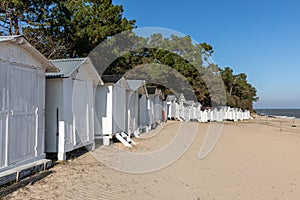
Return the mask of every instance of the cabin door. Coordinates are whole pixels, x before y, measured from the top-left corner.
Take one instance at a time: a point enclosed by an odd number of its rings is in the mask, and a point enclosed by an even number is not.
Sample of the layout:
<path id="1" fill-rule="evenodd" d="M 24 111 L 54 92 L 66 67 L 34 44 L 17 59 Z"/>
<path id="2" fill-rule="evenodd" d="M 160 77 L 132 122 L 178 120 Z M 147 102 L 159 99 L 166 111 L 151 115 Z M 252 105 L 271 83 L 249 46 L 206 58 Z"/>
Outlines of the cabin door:
<path id="1" fill-rule="evenodd" d="M 10 111 L 9 128 L 8 145 L 9 143 L 8 152 L 8 165 L 16 163 L 33 157 L 36 155 L 38 128 L 38 122 L 37 97 L 38 93 L 37 74 L 37 70 L 29 68 L 17 67 L 16 65 L 11 67 L 10 90 Z"/>
<path id="2" fill-rule="evenodd" d="M 92 118 L 91 111 L 93 99 L 93 87 L 91 82 L 89 82 L 81 80 L 74 80 L 73 92 L 72 103 L 73 115 L 74 123 L 73 121 L 74 130 L 73 128 L 74 136 L 74 145 L 82 144 L 88 142 L 89 140 L 89 135 L 91 131 L 90 128 L 90 123 L 91 123 L 93 119 Z"/>

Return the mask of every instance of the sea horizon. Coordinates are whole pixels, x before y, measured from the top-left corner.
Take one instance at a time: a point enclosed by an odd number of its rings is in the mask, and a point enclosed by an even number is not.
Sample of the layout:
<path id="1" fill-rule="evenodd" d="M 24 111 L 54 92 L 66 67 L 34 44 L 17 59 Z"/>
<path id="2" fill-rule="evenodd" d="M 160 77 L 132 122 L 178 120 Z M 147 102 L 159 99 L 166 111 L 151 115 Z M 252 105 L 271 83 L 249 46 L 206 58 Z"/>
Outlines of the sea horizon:
<path id="1" fill-rule="evenodd" d="M 254 107 L 254 109 L 258 114 L 271 116 L 282 117 L 292 117 L 299 118 L 300 120 L 300 108 L 268 108 L 263 108 L 255 109 Z"/>

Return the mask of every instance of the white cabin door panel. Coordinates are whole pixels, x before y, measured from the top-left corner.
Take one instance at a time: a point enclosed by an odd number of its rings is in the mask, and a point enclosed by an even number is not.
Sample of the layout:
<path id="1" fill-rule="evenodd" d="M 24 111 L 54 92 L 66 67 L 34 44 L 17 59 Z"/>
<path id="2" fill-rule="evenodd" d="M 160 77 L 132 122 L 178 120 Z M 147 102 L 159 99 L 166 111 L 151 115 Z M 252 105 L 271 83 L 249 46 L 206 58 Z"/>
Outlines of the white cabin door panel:
<path id="1" fill-rule="evenodd" d="M 88 100 L 87 102 L 88 96 L 87 97 L 88 93 L 87 83 L 84 81 L 78 80 L 74 80 L 73 94 L 72 101 L 72 105 L 74 122 L 73 126 L 75 127 L 74 132 L 75 130 L 74 137 L 74 145 L 77 145 L 88 141 L 88 125 L 89 121 L 88 114 Z"/>
<path id="2" fill-rule="evenodd" d="M 38 108 L 38 119 L 37 117 L 38 130 L 37 139 L 36 137 L 37 154 L 39 155 L 43 154 L 45 150 L 45 91 L 46 87 L 45 82 L 45 75 L 44 71 L 40 70 L 37 74 L 37 78 L 36 83 L 37 81 L 37 96 L 38 100 L 37 104 Z"/>
<path id="3" fill-rule="evenodd" d="M 127 113 L 126 94 L 126 90 L 120 87 L 115 86 L 114 88 L 113 99 L 113 103 L 112 107 L 113 111 L 112 119 L 113 125 L 113 131 L 111 132 L 115 133 L 125 131 L 126 133 L 127 125 L 127 119 L 128 121 L 127 115 L 128 111 Z"/>
<path id="4" fill-rule="evenodd" d="M 94 139 L 94 132 L 95 134 L 94 125 L 94 92 L 93 83 L 90 81 L 86 83 L 87 89 L 86 91 L 87 105 L 86 111 L 87 115 L 86 122 L 87 120 L 87 141 L 93 141 Z"/>
<path id="5" fill-rule="evenodd" d="M 28 68 L 20 68 L 15 66 L 12 68 L 11 81 L 11 91 L 10 102 L 11 106 L 10 127 L 8 141 L 9 146 L 8 151 L 8 164 L 11 164 L 25 160 L 35 156 L 36 152 L 36 140 L 38 129 L 37 124 L 37 117 L 35 113 L 37 108 L 36 98 L 38 94 L 38 88 L 36 78 L 36 70 Z"/>

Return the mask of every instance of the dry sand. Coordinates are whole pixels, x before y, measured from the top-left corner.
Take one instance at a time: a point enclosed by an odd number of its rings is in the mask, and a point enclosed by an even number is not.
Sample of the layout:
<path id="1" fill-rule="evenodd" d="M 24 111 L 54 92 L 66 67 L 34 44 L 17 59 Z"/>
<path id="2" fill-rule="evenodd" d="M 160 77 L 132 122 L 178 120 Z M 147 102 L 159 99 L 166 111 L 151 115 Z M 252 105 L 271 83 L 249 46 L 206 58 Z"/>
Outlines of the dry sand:
<path id="1" fill-rule="evenodd" d="M 199 150 L 210 123 L 199 125 L 198 134 L 190 147 L 178 161 L 163 169 L 152 173 L 142 174 L 129 174 L 111 169 L 102 164 L 89 153 L 72 160 L 57 165 L 52 169 L 54 173 L 39 181 L 18 190 L 6 197 L 8 199 L 136 199 L 196 199 L 204 200 L 255 199 L 259 200 L 266 199 L 300 199 L 300 123 L 296 120 L 297 127 L 292 128 L 289 120 L 283 123 L 280 129 L 280 121 L 268 121 L 268 125 L 263 118 L 241 122 L 225 122 L 221 137 L 213 150 L 205 159 L 200 160 L 198 156 Z M 147 133 L 144 137 L 149 136 L 149 138 L 135 139 L 139 146 L 129 151 L 144 152 L 156 150 L 162 147 L 172 139 L 181 122 L 170 122 L 163 128 Z"/>

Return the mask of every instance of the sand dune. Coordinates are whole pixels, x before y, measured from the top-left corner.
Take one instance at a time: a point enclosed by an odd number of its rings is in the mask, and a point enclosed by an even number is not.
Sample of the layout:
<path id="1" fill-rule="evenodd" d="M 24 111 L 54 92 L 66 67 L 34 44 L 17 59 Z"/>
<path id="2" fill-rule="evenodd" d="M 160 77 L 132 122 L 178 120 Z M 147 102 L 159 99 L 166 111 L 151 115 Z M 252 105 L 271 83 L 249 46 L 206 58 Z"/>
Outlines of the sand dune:
<path id="1" fill-rule="evenodd" d="M 245 122 L 226 122 L 219 140 L 212 152 L 205 158 L 200 160 L 198 156 L 200 148 L 210 124 L 199 124 L 197 134 L 192 144 L 184 154 L 173 164 L 155 172 L 142 174 L 133 174 L 121 172 L 107 167 L 96 159 L 92 153 L 87 153 L 80 157 L 57 165 L 51 170 L 55 172 L 35 183 L 27 186 L 5 197 L 7 199 L 146 199 L 218 199 L 222 200 L 237 199 L 300 199 L 300 190 L 296 188 L 300 187 L 300 134 L 297 130 L 298 126 L 291 130 L 289 125 L 285 125 L 283 131 L 274 123 L 265 124 L 262 119 Z M 134 139 L 139 145 L 132 149 L 123 149 L 130 152 L 141 153 L 157 151 L 172 140 L 180 126 L 180 122 L 171 122 L 164 127 L 148 133 L 140 139 Z M 103 148 L 114 148 L 112 147 L 99 147 Z"/>

